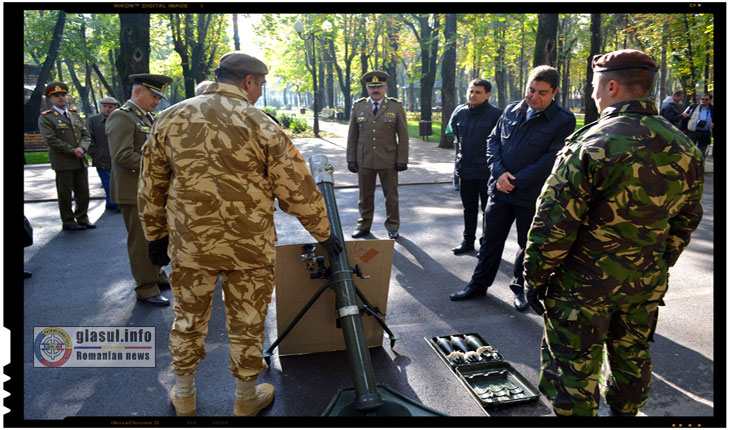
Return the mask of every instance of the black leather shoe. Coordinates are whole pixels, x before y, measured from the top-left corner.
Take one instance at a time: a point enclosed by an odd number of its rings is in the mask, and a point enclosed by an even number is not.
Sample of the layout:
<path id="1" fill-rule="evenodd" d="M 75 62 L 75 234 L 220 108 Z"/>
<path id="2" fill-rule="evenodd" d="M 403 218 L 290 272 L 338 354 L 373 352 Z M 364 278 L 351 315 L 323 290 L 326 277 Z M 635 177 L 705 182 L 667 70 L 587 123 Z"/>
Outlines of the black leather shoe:
<path id="1" fill-rule="evenodd" d="M 452 252 L 456 255 L 458 255 L 466 253 L 474 250 L 473 242 L 471 243 L 464 241 L 458 247 L 452 248 Z"/>
<path id="2" fill-rule="evenodd" d="M 26 271 L 24 271 L 23 274 L 24 279 L 26 279 L 32 277 L 32 272 Z"/>
<path id="3" fill-rule="evenodd" d="M 62 229 L 64 230 L 73 231 L 77 231 L 86 230 L 86 227 L 83 226 L 79 224 L 75 224 L 71 225 L 63 225 Z"/>
<path id="4" fill-rule="evenodd" d="M 369 230 L 365 229 L 357 229 L 352 233 L 352 237 L 355 238 L 360 238 L 366 236 L 368 233 L 369 235 Z"/>
<path id="5" fill-rule="evenodd" d="M 392 239 L 398 239 L 399 235 L 398 231 L 389 231 L 388 234 L 389 238 Z"/>
<path id="6" fill-rule="evenodd" d="M 484 296 L 486 295 L 486 290 L 478 290 L 467 286 L 461 291 L 453 293 L 448 297 L 453 301 L 458 301 L 470 299 L 475 297 Z"/>
<path id="7" fill-rule="evenodd" d="M 149 298 L 139 299 L 139 300 L 146 304 L 158 306 L 167 306 L 171 303 L 168 299 L 161 295 L 155 295 L 157 296 L 147 297 Z"/>
<path id="8" fill-rule="evenodd" d="M 78 224 L 88 229 L 95 229 L 97 226 L 95 224 L 88 222 L 90 223 L 80 223 Z"/>
<path id="9" fill-rule="evenodd" d="M 528 305 L 528 304 L 525 298 L 524 293 L 520 292 L 516 293 L 515 294 L 514 303 L 513 301 L 514 306 L 518 311 L 522 311 L 526 309 Z"/>

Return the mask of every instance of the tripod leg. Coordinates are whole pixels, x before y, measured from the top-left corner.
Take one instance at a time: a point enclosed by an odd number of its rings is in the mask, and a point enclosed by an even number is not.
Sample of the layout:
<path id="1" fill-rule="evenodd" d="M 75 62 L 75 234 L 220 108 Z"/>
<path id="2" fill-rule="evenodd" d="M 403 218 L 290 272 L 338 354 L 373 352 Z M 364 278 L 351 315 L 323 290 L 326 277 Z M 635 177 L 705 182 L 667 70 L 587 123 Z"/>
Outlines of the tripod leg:
<path id="1" fill-rule="evenodd" d="M 270 364 L 270 360 L 274 349 L 281 343 L 288 334 L 316 301 L 327 288 L 331 287 L 330 281 L 328 281 L 319 288 L 318 290 L 288 325 L 281 334 L 270 346 L 264 353 L 263 357 L 267 364 Z"/>
<path id="2" fill-rule="evenodd" d="M 376 319 L 376 320 L 387 333 L 390 340 L 391 349 L 394 345 L 400 337 L 392 332 L 379 314 L 380 312 L 373 308 L 371 304 L 367 300 L 364 295 L 359 289 L 360 288 L 355 287 L 357 295 L 363 303 L 363 309 L 370 315 Z"/>

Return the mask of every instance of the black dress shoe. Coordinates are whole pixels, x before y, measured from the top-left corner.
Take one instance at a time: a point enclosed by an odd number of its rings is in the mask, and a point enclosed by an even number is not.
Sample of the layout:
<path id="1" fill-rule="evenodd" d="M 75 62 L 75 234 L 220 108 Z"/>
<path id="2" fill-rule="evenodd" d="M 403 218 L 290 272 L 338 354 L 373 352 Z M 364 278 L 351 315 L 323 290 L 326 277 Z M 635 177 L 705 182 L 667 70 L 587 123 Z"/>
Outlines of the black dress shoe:
<path id="1" fill-rule="evenodd" d="M 73 231 L 77 231 L 86 230 L 86 227 L 83 226 L 79 224 L 75 224 L 71 225 L 63 225 L 62 229 L 64 230 Z"/>
<path id="2" fill-rule="evenodd" d="M 469 252 L 474 250 L 473 242 L 471 243 L 464 241 L 458 247 L 452 248 L 452 252 L 456 255 L 458 255 Z"/>
<path id="3" fill-rule="evenodd" d="M 147 297 L 149 298 L 139 299 L 139 300 L 146 304 L 158 306 L 167 306 L 171 303 L 168 299 L 161 295 L 155 295 L 157 296 Z"/>
<path id="4" fill-rule="evenodd" d="M 453 301 L 458 301 L 470 299 L 475 297 L 484 296 L 486 295 L 486 290 L 478 290 L 467 286 L 461 291 L 453 293 L 448 297 Z"/>
<path id="5" fill-rule="evenodd" d="M 80 223 L 78 224 L 88 229 L 95 229 L 97 226 L 94 224 L 89 222 L 87 223 Z"/>
<path id="6" fill-rule="evenodd" d="M 171 285 L 168 283 L 166 283 L 158 282 L 158 288 L 161 289 L 171 289 Z"/>
<path id="7" fill-rule="evenodd" d="M 389 231 L 388 234 L 389 238 L 394 240 L 398 238 L 399 236 L 399 235 L 398 231 Z"/>
<path id="8" fill-rule="evenodd" d="M 24 279 L 26 279 L 32 277 L 32 273 L 28 271 L 24 271 L 23 274 Z"/>
<path id="9" fill-rule="evenodd" d="M 369 230 L 365 229 L 357 229 L 352 233 L 352 237 L 354 238 L 358 238 L 366 236 L 368 233 L 369 235 Z"/>
<path id="10" fill-rule="evenodd" d="M 523 311 L 527 308 L 528 304 L 523 293 L 522 292 L 518 292 L 516 293 L 515 294 L 514 303 L 513 303 L 515 308 L 519 311 Z"/>

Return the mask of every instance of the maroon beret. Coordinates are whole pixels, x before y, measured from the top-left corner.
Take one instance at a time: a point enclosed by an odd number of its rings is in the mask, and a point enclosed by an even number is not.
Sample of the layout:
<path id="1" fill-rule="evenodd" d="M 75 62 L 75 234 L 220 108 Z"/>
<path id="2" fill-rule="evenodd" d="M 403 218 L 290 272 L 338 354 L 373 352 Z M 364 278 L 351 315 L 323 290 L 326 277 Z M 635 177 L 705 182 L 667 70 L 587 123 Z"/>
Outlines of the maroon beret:
<path id="1" fill-rule="evenodd" d="M 656 72 L 657 70 L 656 64 L 649 55 L 641 51 L 632 49 L 625 49 L 603 54 L 597 55 L 593 57 L 592 66 L 594 72 L 605 72 L 624 69 L 637 68 L 645 69 Z"/>

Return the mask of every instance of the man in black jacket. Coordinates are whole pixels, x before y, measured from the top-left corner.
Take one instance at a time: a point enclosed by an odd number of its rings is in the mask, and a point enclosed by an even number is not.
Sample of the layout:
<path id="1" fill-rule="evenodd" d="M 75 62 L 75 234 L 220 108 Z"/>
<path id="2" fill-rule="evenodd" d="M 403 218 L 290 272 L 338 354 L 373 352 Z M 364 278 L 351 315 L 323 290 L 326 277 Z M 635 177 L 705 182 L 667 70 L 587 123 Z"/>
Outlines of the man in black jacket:
<path id="1" fill-rule="evenodd" d="M 450 300 L 463 300 L 484 295 L 496 277 L 505 243 L 513 222 L 516 222 L 519 249 L 515 258 L 514 267 L 510 288 L 515 294 L 514 305 L 517 310 L 524 310 L 527 306 L 524 294 L 523 262 L 527 236 L 535 211 L 535 204 L 545 181 L 551 172 L 557 151 L 563 146 L 565 140 L 575 129 L 575 117 L 570 111 L 558 105 L 553 99 L 557 95 L 560 76 L 556 69 L 548 66 L 540 66 L 531 71 L 524 100 L 508 105 L 489 136 L 487 154 L 491 172 L 488 187 L 489 199 L 485 213 L 485 239 L 481 245 L 479 259 L 471 280 L 463 290 L 450 295 Z"/>
<path id="2" fill-rule="evenodd" d="M 462 243 L 451 250 L 457 255 L 474 250 L 479 209 L 484 212 L 488 200 L 487 188 L 489 176 L 489 167 L 487 161 L 486 141 L 501 114 L 501 110 L 491 105 L 488 101 L 491 95 L 491 83 L 483 79 L 475 79 L 469 83 L 468 94 L 468 103 L 457 106 L 451 119 L 450 127 L 456 138 L 456 171 L 458 175 L 460 194 L 464 208 L 464 230 Z"/>
<path id="3" fill-rule="evenodd" d="M 681 90 L 676 90 L 673 94 L 662 101 L 660 112 L 660 115 L 665 118 L 676 127 L 680 127 L 680 122 L 682 118 L 682 114 L 678 104 L 682 99 L 685 93 Z"/>

